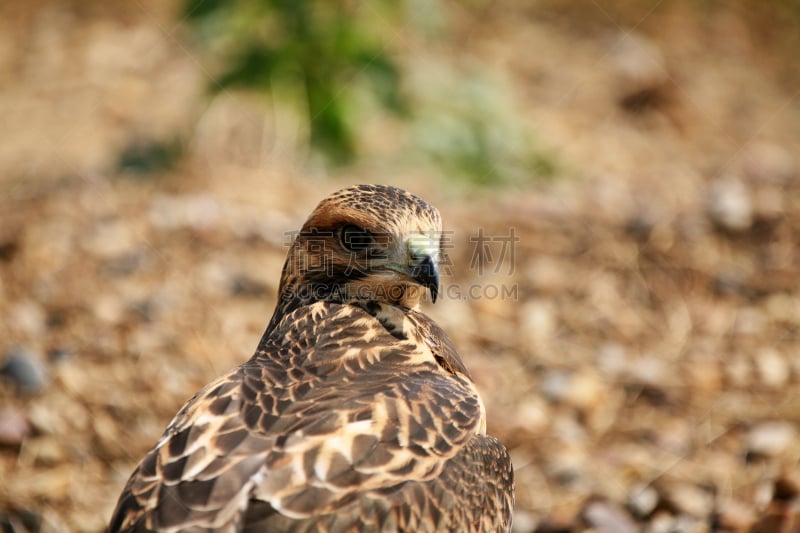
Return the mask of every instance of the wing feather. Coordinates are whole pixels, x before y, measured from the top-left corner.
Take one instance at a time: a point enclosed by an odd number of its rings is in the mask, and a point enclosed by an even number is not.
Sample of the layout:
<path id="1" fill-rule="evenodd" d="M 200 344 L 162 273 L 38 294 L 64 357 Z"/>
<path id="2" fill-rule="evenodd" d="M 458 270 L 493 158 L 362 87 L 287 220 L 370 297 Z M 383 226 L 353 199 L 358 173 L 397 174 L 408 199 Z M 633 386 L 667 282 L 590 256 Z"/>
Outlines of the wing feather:
<path id="1" fill-rule="evenodd" d="M 357 509 L 358 520 L 379 521 L 382 529 L 390 518 L 384 505 L 375 503 L 385 496 L 384 490 L 407 494 L 398 488 L 414 479 L 417 492 L 430 481 L 432 487 L 444 486 L 436 477 L 452 469 L 482 427 L 482 405 L 470 381 L 464 375 L 444 373 L 428 343 L 412 338 L 398 339 L 377 319 L 358 306 L 319 303 L 284 317 L 278 336 L 285 342 L 263 345 L 251 360 L 206 386 L 178 413 L 155 448 L 145 457 L 132 476 L 117 508 L 112 530 L 208 528 L 241 527 L 248 507 L 260 501 L 289 520 L 328 515 L 373 493 L 371 506 Z M 332 531 L 352 519 L 330 518 Z M 406 516 L 404 523 L 415 523 L 415 516 Z"/>

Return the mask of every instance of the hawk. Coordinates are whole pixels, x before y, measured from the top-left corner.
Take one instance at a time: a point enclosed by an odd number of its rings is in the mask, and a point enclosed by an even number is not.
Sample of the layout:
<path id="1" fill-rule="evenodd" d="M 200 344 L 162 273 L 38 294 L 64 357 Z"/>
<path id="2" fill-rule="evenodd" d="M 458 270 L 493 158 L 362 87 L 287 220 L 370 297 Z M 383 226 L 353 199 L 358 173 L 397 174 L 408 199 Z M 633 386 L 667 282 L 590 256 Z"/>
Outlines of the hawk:
<path id="1" fill-rule="evenodd" d="M 513 470 L 507 449 L 486 431 L 485 409 L 468 371 L 447 334 L 417 308 L 428 292 L 435 303 L 439 287 L 438 262 L 441 250 L 441 220 L 438 211 L 423 200 L 397 187 L 360 184 L 334 193 L 316 207 L 292 243 L 281 276 L 277 306 L 253 357 L 200 390 L 176 415 L 155 447 L 141 460 L 123 490 L 110 523 L 110 531 L 377 532 L 509 532 L 513 502 Z"/>

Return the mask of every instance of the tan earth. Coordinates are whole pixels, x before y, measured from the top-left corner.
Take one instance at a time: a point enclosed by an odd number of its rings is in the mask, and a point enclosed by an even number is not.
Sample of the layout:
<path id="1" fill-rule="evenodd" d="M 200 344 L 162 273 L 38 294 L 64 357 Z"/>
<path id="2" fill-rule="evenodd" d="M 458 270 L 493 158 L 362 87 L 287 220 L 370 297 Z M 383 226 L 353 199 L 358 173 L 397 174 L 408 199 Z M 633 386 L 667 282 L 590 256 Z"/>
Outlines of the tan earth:
<path id="1" fill-rule="evenodd" d="M 3 531 L 102 531 L 129 472 L 184 401 L 211 379 L 250 356 L 273 309 L 278 277 L 290 236 L 322 196 L 356 181 L 402 185 L 439 206 L 452 239 L 442 301 L 423 306 L 455 340 L 486 401 L 490 432 L 506 443 L 514 459 L 517 482 L 515 528 L 519 532 L 800 531 L 800 336 L 800 10 L 790 2 L 529 2 L 434 3 L 438 37 L 419 29 L 393 34 L 390 45 L 419 88 L 443 72 L 481 72 L 497 91 L 491 94 L 556 166 L 549 180 L 533 175 L 501 185 L 479 187 L 413 156 L 413 145 L 400 122 L 363 111 L 363 161 L 327 174 L 305 156 L 303 128 L 292 112 L 255 95 L 227 92 L 211 100 L 203 93 L 211 70 L 190 44 L 175 3 L 46 1 L 0 5 L 0 426 L 0 525 Z M 114 170 L 121 151 L 178 136 L 186 140 L 184 156 L 175 168 L 146 176 Z M 425 19 L 424 6 L 409 1 L 409 19 Z"/>

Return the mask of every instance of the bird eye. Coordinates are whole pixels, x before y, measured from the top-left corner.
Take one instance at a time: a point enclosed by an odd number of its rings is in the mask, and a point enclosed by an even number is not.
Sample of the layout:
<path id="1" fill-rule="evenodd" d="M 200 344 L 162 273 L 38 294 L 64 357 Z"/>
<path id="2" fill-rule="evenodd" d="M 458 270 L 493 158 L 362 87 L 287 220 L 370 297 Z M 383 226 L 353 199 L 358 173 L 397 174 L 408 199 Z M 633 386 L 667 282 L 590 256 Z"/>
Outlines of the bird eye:
<path id="1" fill-rule="evenodd" d="M 340 242 L 345 249 L 352 252 L 356 252 L 366 250 L 374 241 L 372 234 L 368 231 L 355 225 L 349 224 L 342 227 L 340 231 Z"/>

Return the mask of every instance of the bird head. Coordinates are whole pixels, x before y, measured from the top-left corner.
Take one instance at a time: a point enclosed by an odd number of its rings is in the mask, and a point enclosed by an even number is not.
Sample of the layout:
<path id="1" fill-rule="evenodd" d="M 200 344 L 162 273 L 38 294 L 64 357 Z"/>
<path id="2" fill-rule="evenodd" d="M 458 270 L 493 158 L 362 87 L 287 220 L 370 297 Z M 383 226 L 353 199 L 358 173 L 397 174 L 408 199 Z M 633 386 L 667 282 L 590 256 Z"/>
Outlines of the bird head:
<path id="1" fill-rule="evenodd" d="M 292 244 L 282 273 L 278 311 L 287 312 L 299 306 L 318 301 L 375 301 L 410 309 L 418 306 L 428 290 L 434 303 L 439 289 L 439 262 L 442 232 L 441 219 L 437 210 L 422 199 L 396 187 L 379 185 L 359 185 L 338 191 L 321 202 L 311 214 Z"/>

